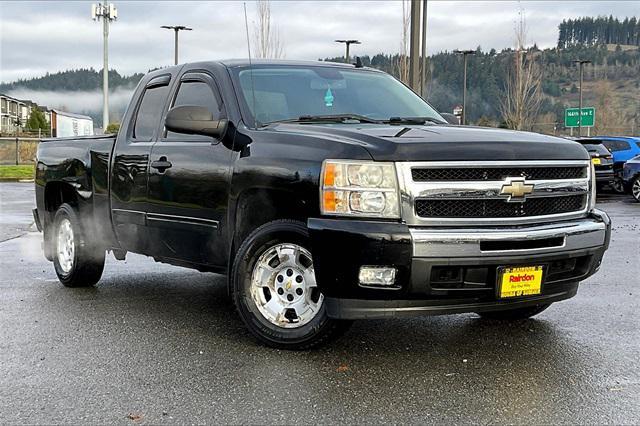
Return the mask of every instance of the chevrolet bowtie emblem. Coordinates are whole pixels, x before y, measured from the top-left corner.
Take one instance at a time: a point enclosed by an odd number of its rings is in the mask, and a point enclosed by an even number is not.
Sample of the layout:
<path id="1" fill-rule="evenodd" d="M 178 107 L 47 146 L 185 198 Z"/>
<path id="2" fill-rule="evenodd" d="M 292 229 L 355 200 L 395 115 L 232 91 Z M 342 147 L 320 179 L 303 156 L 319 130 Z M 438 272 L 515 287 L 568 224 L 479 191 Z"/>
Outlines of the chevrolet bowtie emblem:
<path id="1" fill-rule="evenodd" d="M 510 197 L 506 200 L 509 202 L 520 202 L 525 201 L 527 194 L 533 193 L 534 188 L 534 184 L 527 184 L 524 178 L 506 178 L 505 182 L 501 188 L 500 195 L 507 195 Z"/>

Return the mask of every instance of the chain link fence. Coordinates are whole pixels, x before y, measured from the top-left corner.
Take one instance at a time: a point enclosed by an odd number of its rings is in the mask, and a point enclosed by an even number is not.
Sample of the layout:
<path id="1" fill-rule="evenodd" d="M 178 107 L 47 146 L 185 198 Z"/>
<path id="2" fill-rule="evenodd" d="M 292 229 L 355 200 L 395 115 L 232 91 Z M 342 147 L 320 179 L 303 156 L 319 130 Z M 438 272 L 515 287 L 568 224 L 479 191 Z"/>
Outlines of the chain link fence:
<path id="1" fill-rule="evenodd" d="M 0 137 L 0 165 L 23 165 L 34 164 L 39 140 L 38 138 L 18 137 Z"/>

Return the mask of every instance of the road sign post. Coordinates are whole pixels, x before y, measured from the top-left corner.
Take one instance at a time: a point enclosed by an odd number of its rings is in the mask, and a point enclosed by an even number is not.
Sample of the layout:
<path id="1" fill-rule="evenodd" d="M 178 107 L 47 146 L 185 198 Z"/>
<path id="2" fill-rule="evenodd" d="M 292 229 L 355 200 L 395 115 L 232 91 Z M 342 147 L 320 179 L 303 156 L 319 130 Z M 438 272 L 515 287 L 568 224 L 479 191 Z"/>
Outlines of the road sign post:
<path id="1" fill-rule="evenodd" d="M 582 112 L 583 113 L 579 114 L 579 108 L 569 108 L 565 109 L 565 127 L 568 128 L 589 127 L 593 127 L 595 124 L 595 108 L 591 107 L 582 108 Z"/>

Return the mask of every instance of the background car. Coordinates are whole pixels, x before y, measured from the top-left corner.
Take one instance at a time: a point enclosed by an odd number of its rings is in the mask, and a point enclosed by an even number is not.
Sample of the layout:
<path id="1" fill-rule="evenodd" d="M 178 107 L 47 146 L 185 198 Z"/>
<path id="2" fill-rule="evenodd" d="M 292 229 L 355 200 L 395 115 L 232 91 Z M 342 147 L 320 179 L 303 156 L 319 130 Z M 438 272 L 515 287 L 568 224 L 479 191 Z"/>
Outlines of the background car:
<path id="1" fill-rule="evenodd" d="M 589 138 L 576 138 L 575 141 L 581 143 L 589 153 L 595 168 L 597 185 L 599 190 L 606 185 L 612 185 L 614 180 L 614 162 L 612 154 L 606 147 L 601 140 Z"/>
<path id="2" fill-rule="evenodd" d="M 640 202 L 640 155 L 638 155 L 633 158 L 629 160 L 624 164 L 623 169 L 622 177 L 625 189 L 630 192 L 632 196 L 636 199 L 636 201 Z"/>
<path id="3" fill-rule="evenodd" d="M 600 136 L 597 138 L 593 138 L 601 141 L 613 155 L 614 167 L 614 180 L 612 187 L 617 193 L 624 193 L 625 189 L 622 177 L 622 171 L 624 163 L 634 157 L 640 154 L 640 138 L 617 136 Z"/>

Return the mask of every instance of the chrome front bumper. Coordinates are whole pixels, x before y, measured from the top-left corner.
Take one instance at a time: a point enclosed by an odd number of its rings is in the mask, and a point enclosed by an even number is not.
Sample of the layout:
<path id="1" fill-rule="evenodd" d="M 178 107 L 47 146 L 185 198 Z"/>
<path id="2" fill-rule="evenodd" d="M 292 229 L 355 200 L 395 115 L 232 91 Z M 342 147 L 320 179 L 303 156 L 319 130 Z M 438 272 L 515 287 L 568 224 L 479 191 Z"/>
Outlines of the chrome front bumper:
<path id="1" fill-rule="evenodd" d="M 608 246 L 610 235 L 610 220 L 606 213 L 596 210 L 588 217 L 581 219 L 535 226 L 480 228 L 455 228 L 451 229 L 435 228 L 410 228 L 414 258 L 427 258 L 431 257 L 444 258 L 469 257 L 493 257 L 503 255 L 531 255 L 553 253 Z"/>

